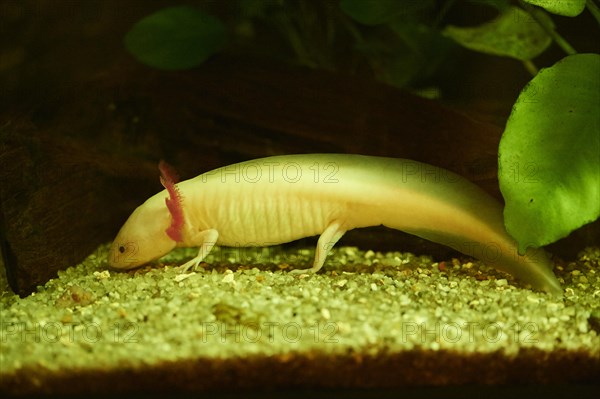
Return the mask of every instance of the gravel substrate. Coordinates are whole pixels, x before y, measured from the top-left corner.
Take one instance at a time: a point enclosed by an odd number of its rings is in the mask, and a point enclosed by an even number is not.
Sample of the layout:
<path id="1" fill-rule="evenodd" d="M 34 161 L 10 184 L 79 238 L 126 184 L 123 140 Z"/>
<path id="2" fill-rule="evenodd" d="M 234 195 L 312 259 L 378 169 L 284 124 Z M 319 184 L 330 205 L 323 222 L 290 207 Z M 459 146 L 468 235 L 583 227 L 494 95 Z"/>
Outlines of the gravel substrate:
<path id="1" fill-rule="evenodd" d="M 290 387 L 384 387 L 476 383 L 491 384 L 579 382 L 586 383 L 600 378 L 600 248 L 587 248 L 575 262 L 558 264 L 555 271 L 566 292 L 561 299 L 525 288 L 509 276 L 465 258 L 438 263 L 407 253 L 379 253 L 348 247 L 335 248 L 319 274 L 288 274 L 289 270 L 311 265 L 314 251 L 278 247 L 239 250 L 215 248 L 198 270 L 183 275 L 175 265 L 195 254 L 193 249 L 175 250 L 158 264 L 128 272 L 107 271 L 105 245 L 83 263 L 68 269 L 23 300 L 4 288 L 0 302 L 2 333 L 0 393 L 77 393 L 98 385 L 96 392 L 135 392 L 156 390 L 158 378 L 164 390 L 256 389 Z"/>

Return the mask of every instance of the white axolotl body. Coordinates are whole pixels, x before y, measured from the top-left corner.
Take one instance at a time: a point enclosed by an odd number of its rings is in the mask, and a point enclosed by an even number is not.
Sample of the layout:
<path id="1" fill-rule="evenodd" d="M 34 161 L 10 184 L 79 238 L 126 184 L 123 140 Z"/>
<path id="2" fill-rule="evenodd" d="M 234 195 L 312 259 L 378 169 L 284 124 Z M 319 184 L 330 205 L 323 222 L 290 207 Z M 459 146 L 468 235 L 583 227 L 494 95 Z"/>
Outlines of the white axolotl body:
<path id="1" fill-rule="evenodd" d="M 183 267 L 197 266 L 215 244 L 227 246 L 265 246 L 283 243 L 310 236 L 320 235 L 311 272 L 316 272 L 322 267 L 329 251 L 346 231 L 356 228 L 381 225 L 400 230 L 446 245 L 477 258 L 498 269 L 509 273 L 539 289 L 558 295 L 563 292 L 552 270 L 552 264 L 543 250 L 530 248 L 524 255 L 519 255 L 516 243 L 505 231 L 501 204 L 468 180 L 446 170 L 411 160 L 343 154 L 309 154 L 268 157 L 240 163 L 217 169 L 176 184 L 179 196 L 172 190 L 162 190 L 136 209 L 119 232 L 110 250 L 109 265 L 122 270 L 137 267 L 166 254 L 176 247 L 200 247 L 198 256 L 186 263 Z M 165 204 L 165 200 L 178 202 L 182 212 L 179 216 Z"/>

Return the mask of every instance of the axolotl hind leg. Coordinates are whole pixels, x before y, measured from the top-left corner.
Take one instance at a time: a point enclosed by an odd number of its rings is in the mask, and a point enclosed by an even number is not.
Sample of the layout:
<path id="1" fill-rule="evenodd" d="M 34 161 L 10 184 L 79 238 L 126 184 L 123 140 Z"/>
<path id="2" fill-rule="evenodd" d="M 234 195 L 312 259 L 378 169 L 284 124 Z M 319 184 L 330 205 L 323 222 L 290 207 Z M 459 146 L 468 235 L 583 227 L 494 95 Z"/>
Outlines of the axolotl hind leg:
<path id="1" fill-rule="evenodd" d="M 313 265 L 311 269 L 296 269 L 289 272 L 295 274 L 310 273 L 317 273 L 322 267 L 330 251 L 339 240 L 345 234 L 346 230 L 342 226 L 342 222 L 335 220 L 329 224 L 320 236 L 317 243 Z"/>

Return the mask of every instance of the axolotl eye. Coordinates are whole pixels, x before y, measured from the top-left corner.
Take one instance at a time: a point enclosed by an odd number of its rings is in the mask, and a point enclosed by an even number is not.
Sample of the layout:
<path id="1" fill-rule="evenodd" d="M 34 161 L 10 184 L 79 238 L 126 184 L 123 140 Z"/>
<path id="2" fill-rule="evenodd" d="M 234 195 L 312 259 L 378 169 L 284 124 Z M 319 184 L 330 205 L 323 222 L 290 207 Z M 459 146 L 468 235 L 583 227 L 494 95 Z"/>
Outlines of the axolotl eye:
<path id="1" fill-rule="evenodd" d="M 137 256 L 140 250 L 138 246 L 135 242 L 114 242 L 112 246 L 110 251 L 111 255 L 109 257 L 109 266 L 120 269 L 127 268 L 131 268 L 136 266 L 140 264 Z"/>

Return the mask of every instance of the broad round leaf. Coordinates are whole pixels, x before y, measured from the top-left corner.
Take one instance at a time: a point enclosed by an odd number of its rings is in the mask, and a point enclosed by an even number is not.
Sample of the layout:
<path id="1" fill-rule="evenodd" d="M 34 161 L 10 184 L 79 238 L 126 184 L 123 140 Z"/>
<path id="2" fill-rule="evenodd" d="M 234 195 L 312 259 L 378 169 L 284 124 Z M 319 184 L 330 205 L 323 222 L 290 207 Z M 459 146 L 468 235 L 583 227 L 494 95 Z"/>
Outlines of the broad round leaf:
<path id="1" fill-rule="evenodd" d="M 542 69 L 521 92 L 509 118 L 499 146 L 499 178 L 500 188 L 506 203 L 504 214 L 507 230 L 519 243 L 519 248 L 522 252 L 528 246 L 536 247 L 548 244 L 566 236 L 574 230 L 598 218 L 600 214 L 600 54 L 579 54 L 566 57 L 550 68 Z"/>
<path id="2" fill-rule="evenodd" d="M 463 27 L 449 26 L 444 29 L 443 33 L 451 38 L 461 45 L 472 50 L 488 54 L 512 57 L 523 61 L 532 59 L 539 55 L 551 44 L 552 40 L 543 28 L 525 11 L 517 7 L 510 7 L 494 20 L 476 27 Z M 547 17 L 548 26 L 553 26 L 552 21 Z"/>
<path id="3" fill-rule="evenodd" d="M 176 70 L 192 68 L 202 63 L 210 56 L 222 48 L 225 42 L 225 29 L 223 25 L 218 19 L 195 8 L 186 6 L 179 6 L 166 8 L 148 16 L 137 22 L 126 35 L 124 41 L 126 47 L 131 54 L 142 63 L 159 69 Z"/>
<path id="4" fill-rule="evenodd" d="M 538 6 L 543 8 L 547 11 L 554 14 L 573 17 L 579 15 L 585 8 L 586 0 L 523 0 L 527 3 Z"/>

